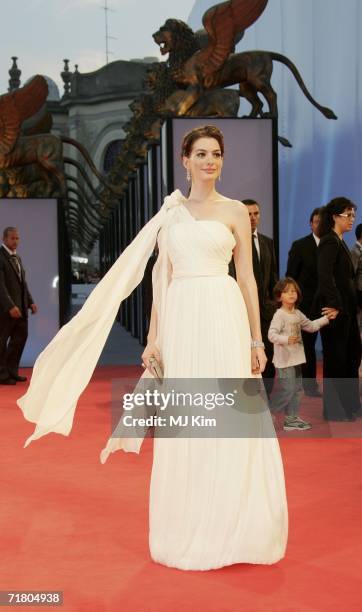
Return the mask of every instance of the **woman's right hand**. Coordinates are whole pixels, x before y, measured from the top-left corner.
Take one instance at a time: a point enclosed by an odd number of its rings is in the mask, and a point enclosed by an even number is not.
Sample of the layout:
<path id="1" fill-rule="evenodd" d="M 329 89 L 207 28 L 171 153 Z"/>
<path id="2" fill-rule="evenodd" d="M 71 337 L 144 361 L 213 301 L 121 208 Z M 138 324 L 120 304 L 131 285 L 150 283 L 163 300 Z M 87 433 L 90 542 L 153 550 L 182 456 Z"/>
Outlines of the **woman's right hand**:
<path id="1" fill-rule="evenodd" d="M 267 358 L 264 349 L 260 347 L 255 347 L 251 349 L 251 369 L 253 375 L 260 375 L 264 371 L 267 362 Z"/>
<path id="2" fill-rule="evenodd" d="M 142 367 L 147 368 L 152 373 L 149 367 L 149 361 L 151 357 L 155 357 L 158 362 L 161 362 L 161 358 L 160 351 L 158 347 L 155 342 L 148 342 L 143 353 L 142 354 Z"/>

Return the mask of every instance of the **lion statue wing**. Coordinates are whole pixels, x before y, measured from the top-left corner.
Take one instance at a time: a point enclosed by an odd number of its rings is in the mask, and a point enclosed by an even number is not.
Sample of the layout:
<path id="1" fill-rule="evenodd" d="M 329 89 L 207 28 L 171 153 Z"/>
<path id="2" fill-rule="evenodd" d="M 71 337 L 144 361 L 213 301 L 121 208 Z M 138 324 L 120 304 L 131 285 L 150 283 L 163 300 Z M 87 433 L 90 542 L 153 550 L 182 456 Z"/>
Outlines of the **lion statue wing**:
<path id="1" fill-rule="evenodd" d="M 202 65 L 204 74 L 207 75 L 214 73 L 223 65 L 229 55 L 234 49 L 235 41 L 238 35 L 253 24 L 259 17 L 266 7 L 268 0 L 229 0 L 212 7 L 205 12 L 202 21 L 205 29 L 208 35 L 208 46 L 197 53 L 197 64 Z"/>
<path id="2" fill-rule="evenodd" d="M 48 86 L 46 80 L 42 76 L 36 75 L 30 82 L 23 87 L 7 94 L 0 96 L 0 154 L 5 155 L 9 154 L 15 146 L 23 121 L 31 117 L 39 111 L 46 101 L 48 94 Z"/>

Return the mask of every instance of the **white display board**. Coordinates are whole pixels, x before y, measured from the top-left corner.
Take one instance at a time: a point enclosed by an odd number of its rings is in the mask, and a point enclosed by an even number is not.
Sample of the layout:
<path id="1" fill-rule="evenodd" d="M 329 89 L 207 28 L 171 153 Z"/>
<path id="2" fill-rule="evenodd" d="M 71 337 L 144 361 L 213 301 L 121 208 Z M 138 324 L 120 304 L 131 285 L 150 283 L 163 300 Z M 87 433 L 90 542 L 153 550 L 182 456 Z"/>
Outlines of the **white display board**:
<path id="1" fill-rule="evenodd" d="M 29 311 L 29 334 L 20 365 L 24 367 L 33 366 L 35 359 L 53 337 L 59 329 L 59 286 L 58 230 L 57 199 L 0 199 L 0 242 L 2 243 L 3 231 L 5 227 L 12 226 L 18 228 L 20 235 L 20 240 L 18 252 L 22 260 L 29 289 L 39 310 L 37 314 L 33 316 Z"/>

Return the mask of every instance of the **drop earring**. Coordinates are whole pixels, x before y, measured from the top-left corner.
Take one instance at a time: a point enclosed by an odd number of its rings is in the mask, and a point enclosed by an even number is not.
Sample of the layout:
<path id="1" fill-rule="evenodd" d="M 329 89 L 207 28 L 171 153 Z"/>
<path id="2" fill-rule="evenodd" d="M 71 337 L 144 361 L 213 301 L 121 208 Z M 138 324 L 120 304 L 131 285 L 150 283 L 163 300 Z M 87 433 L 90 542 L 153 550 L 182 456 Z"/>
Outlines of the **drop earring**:
<path id="1" fill-rule="evenodd" d="M 189 170 L 187 170 L 186 176 L 187 182 L 190 182 L 191 180 L 191 175 Z"/>
<path id="2" fill-rule="evenodd" d="M 218 177 L 218 180 L 221 181 L 222 180 L 221 173 L 220 173 Z"/>

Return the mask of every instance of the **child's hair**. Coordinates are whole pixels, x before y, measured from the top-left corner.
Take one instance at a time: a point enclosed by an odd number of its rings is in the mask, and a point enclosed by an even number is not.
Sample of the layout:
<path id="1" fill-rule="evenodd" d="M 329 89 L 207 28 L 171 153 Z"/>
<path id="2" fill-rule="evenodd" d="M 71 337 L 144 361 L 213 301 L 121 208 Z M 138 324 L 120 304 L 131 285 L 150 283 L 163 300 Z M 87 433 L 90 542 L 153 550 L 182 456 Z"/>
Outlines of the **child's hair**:
<path id="1" fill-rule="evenodd" d="M 296 306 L 301 302 L 302 298 L 302 293 L 300 288 L 297 282 L 293 278 L 289 277 L 284 278 L 279 280 L 276 284 L 273 290 L 274 299 L 279 308 L 281 305 L 281 294 L 284 292 L 288 285 L 293 285 L 297 293 L 297 297 Z"/>

